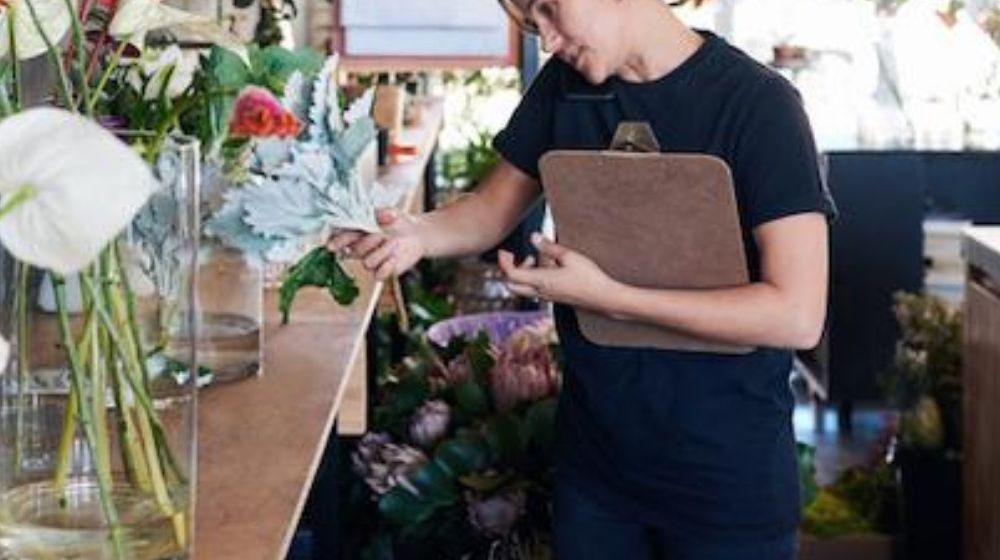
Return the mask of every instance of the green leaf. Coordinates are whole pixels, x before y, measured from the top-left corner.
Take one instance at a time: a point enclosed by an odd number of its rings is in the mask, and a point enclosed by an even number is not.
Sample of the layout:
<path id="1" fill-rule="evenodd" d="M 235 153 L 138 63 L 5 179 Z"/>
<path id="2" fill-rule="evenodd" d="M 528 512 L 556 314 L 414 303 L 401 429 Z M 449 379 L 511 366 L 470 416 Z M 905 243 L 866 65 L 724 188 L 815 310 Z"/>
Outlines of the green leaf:
<path id="1" fill-rule="evenodd" d="M 415 486 L 420 493 L 415 495 L 402 486 L 397 486 L 384 495 L 379 501 L 379 510 L 386 519 L 402 527 L 405 533 L 416 534 L 424 534 L 433 527 L 427 524 L 433 522 L 436 512 L 441 509 L 451 507 L 459 503 L 462 499 L 455 484 L 439 466 L 431 463 L 422 467 L 408 476 L 409 481 Z"/>
<path id="2" fill-rule="evenodd" d="M 375 538 L 366 545 L 362 553 L 362 560 L 394 560 L 393 547 L 392 539 L 390 533 L 380 532 Z"/>
<path id="3" fill-rule="evenodd" d="M 381 391 L 385 399 L 383 403 L 376 407 L 374 415 L 375 425 L 388 431 L 399 438 L 404 439 L 408 437 L 408 428 L 410 420 L 416 409 L 426 401 L 430 394 L 430 386 L 425 378 L 417 376 L 404 376 L 400 381 L 389 384 Z"/>
<path id="4" fill-rule="evenodd" d="M 429 462 L 407 476 L 409 480 L 420 492 L 422 497 L 433 501 L 439 505 L 449 505 L 458 501 L 460 497 L 455 481 L 435 462 Z"/>
<path id="5" fill-rule="evenodd" d="M 323 247 L 318 247 L 310 252 L 291 267 L 279 290 L 279 306 L 282 316 L 282 324 L 287 324 L 292 304 L 297 293 L 302 288 L 308 286 L 325 287 L 334 299 L 341 305 L 349 305 L 356 299 L 360 292 L 353 280 L 340 266 L 335 255 Z"/>
<path id="6" fill-rule="evenodd" d="M 250 70 L 242 60 L 235 54 L 218 46 L 213 46 L 210 51 L 205 66 L 208 73 L 222 89 L 232 90 L 234 94 L 245 86 L 250 78 Z M 254 51 L 250 51 L 252 56 Z"/>
<path id="7" fill-rule="evenodd" d="M 469 379 L 455 385 L 453 389 L 457 405 L 466 414 L 473 417 L 479 416 L 489 411 L 489 403 L 488 396 L 484 390 L 476 381 Z"/>
<path id="8" fill-rule="evenodd" d="M 407 415 L 411 414 L 426 401 L 430 394 L 430 386 L 426 379 L 418 376 L 407 376 L 402 379 L 393 391 L 392 404 L 393 408 Z"/>
<path id="9" fill-rule="evenodd" d="M 433 512 L 434 502 L 424 500 L 412 494 L 402 486 L 397 486 L 382 496 L 379 502 L 379 511 L 389 521 L 396 524 L 406 526 L 418 523 L 425 519 Z"/>
<path id="10" fill-rule="evenodd" d="M 459 477 L 474 471 L 478 471 L 488 466 L 491 456 L 489 447 L 482 439 L 469 437 L 458 437 L 442 443 L 438 446 L 434 461 L 438 463 L 444 471 L 454 477 Z"/>
<path id="11" fill-rule="evenodd" d="M 817 495 L 818 489 L 816 479 L 815 456 L 815 447 L 799 442 L 797 444 L 797 458 L 801 492 L 801 504 L 802 508 L 806 508 L 812 504 Z"/>
<path id="12" fill-rule="evenodd" d="M 444 361 L 449 362 L 464 353 L 465 349 L 469 344 L 467 340 L 460 336 L 455 336 L 450 338 L 445 348 L 437 351 L 438 353 Z"/>
<path id="13" fill-rule="evenodd" d="M 266 87 L 277 95 L 281 95 L 288 79 L 296 70 L 306 76 L 314 75 L 322 68 L 323 60 L 318 54 L 306 49 L 293 52 L 277 45 L 273 45 L 251 52 L 251 81 L 258 85 Z"/>
<path id="14" fill-rule="evenodd" d="M 534 403 L 527 411 L 523 422 L 524 426 L 524 433 L 529 446 L 533 446 L 539 450 L 550 451 L 554 439 L 556 408 L 556 400 L 551 398 Z"/>
<path id="15" fill-rule="evenodd" d="M 478 473 L 473 473 L 461 477 L 459 479 L 463 486 L 473 489 L 482 494 L 488 494 L 493 492 L 500 488 L 509 482 L 514 476 L 510 473 L 490 473 L 486 474 Z"/>
<path id="16" fill-rule="evenodd" d="M 488 336 L 485 332 L 480 331 L 476 338 L 471 341 L 465 349 L 465 352 L 473 371 L 474 375 L 481 380 L 485 380 L 491 370 L 495 364 L 495 360 L 490 353 L 490 344 Z"/>
<path id="17" fill-rule="evenodd" d="M 495 456 L 506 462 L 513 462 L 521 455 L 525 442 L 522 436 L 522 428 L 520 420 L 512 414 L 503 414 L 495 417 L 487 422 L 485 436 Z"/>

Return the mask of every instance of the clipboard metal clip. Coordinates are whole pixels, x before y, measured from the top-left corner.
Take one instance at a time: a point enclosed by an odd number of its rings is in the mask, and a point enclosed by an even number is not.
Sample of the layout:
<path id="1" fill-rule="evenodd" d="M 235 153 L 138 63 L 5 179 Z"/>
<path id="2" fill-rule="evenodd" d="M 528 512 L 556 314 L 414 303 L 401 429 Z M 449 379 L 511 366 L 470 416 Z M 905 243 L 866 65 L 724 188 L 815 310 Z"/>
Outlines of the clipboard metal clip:
<path id="1" fill-rule="evenodd" d="M 609 149 L 613 151 L 640 152 L 656 153 L 660 151 L 660 146 L 649 123 L 642 121 L 622 121 L 618 126 L 614 135 Z"/>

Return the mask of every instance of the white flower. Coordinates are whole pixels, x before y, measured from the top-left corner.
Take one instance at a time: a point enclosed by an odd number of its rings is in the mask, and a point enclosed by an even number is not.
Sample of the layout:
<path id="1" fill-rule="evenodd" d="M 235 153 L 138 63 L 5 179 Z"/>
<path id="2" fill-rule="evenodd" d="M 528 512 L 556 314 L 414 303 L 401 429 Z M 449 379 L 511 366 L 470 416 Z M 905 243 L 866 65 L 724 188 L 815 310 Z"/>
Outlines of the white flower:
<path id="1" fill-rule="evenodd" d="M 9 357 L 10 346 L 6 339 L 0 334 L 0 371 L 6 367 Z"/>
<path id="2" fill-rule="evenodd" d="M 219 26 L 213 18 L 184 11 L 164 5 L 158 0 L 121 0 L 114 18 L 109 27 L 110 34 L 117 38 L 123 38 L 138 46 L 143 46 L 147 32 L 162 29 L 169 29 L 181 35 L 183 39 L 208 42 L 229 50 L 238 55 L 245 63 L 250 64 L 246 49 L 239 39 Z"/>
<path id="3" fill-rule="evenodd" d="M 47 50 L 43 37 L 35 23 L 28 5 L 28 0 L 9 0 L 6 9 L 0 8 L 0 59 L 8 55 L 10 43 L 9 38 L 11 21 L 13 21 L 16 53 L 18 59 L 25 60 L 44 54 Z M 64 0 L 30 0 L 45 35 L 54 45 L 58 45 L 70 28 L 72 18 Z"/>
<path id="4" fill-rule="evenodd" d="M 162 91 L 168 99 L 173 99 L 181 95 L 191 84 L 199 64 L 197 53 L 192 51 L 183 51 L 176 45 L 172 45 L 160 51 L 154 50 L 147 50 L 129 72 L 128 77 L 130 85 L 143 95 L 144 99 L 151 100 L 157 99 Z"/>
<path id="5" fill-rule="evenodd" d="M 20 112 L 0 122 L 0 201 L 15 193 L 27 193 L 28 198 L 0 218 L 0 241 L 17 258 L 32 265 L 62 274 L 70 274 L 88 265 L 99 253 L 132 219 L 158 185 L 148 165 L 131 149 L 93 121 L 63 110 L 43 107 Z"/>

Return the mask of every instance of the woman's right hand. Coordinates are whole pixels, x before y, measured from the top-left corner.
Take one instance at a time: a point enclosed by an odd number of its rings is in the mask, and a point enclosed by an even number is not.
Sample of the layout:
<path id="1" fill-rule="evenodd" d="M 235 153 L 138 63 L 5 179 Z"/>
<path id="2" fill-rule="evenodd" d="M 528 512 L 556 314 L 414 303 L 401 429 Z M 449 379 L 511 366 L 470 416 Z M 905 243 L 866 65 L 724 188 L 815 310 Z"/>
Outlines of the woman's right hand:
<path id="1" fill-rule="evenodd" d="M 426 253 L 426 247 L 419 234 L 416 219 L 408 214 L 399 212 L 393 209 L 379 209 L 376 214 L 377 222 L 382 229 L 382 233 L 368 233 L 355 230 L 340 231 L 333 233 L 327 243 L 328 250 L 341 255 L 346 254 L 359 259 L 367 270 L 373 273 L 377 280 L 385 280 L 395 275 L 401 274 L 416 264 Z"/>

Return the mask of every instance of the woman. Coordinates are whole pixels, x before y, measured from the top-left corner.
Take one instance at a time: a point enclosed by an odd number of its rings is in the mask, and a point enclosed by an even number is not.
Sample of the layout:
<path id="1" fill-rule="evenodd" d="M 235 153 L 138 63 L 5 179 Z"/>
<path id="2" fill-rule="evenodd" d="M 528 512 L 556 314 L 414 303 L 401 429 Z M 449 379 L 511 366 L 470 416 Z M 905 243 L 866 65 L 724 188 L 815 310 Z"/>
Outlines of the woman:
<path id="1" fill-rule="evenodd" d="M 555 551 L 558 559 L 791 560 L 794 556 L 799 499 L 788 381 L 792 350 L 814 347 L 824 324 L 827 284 L 827 213 L 833 210 L 822 188 L 811 132 L 796 92 L 787 82 L 711 33 L 689 30 L 661 0 L 506 0 L 505 7 L 526 30 L 538 32 L 544 49 L 555 55 L 539 73 L 507 126 L 494 140 L 502 161 L 473 195 L 438 211 L 414 217 L 381 211 L 382 236 L 345 232 L 331 238 L 330 250 L 351 250 L 381 279 L 405 271 L 420 259 L 475 254 L 498 244 L 540 194 L 538 158 L 554 148 L 599 149 L 607 147 L 619 120 L 648 121 L 665 151 L 711 153 L 724 159 L 732 169 L 753 282 L 745 286 L 704 291 L 643 289 L 617 282 L 585 256 L 536 235 L 533 240 L 541 258 L 516 264 L 510 253 L 501 253 L 499 263 L 515 293 L 552 300 L 568 370 L 557 419 L 557 485 L 555 503 Z M 623 319 L 657 324 L 715 340 L 760 348 L 747 356 L 598 346 L 580 335 L 573 308 L 587 308 Z"/>

